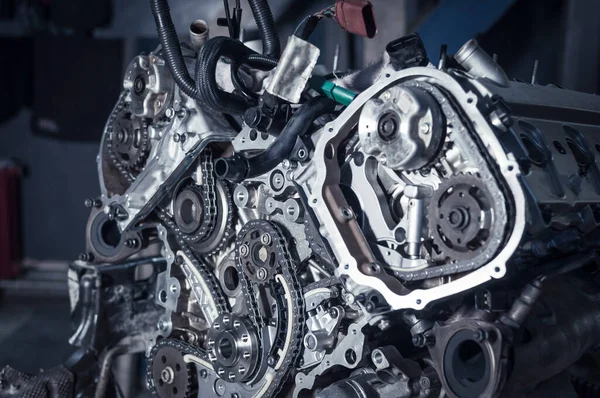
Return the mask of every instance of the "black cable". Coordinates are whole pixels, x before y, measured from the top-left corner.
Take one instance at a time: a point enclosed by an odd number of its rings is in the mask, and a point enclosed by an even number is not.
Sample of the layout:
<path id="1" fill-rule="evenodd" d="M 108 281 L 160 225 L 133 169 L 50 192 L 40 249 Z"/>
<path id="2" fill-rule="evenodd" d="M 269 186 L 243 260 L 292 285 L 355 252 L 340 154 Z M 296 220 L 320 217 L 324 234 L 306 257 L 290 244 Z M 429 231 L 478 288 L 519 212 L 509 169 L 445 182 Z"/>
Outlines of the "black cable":
<path id="1" fill-rule="evenodd" d="M 228 0 L 223 0 L 225 12 L 228 28 L 229 34 L 231 38 L 236 38 L 235 36 L 233 24 L 230 11 L 229 4 Z"/>
<path id="2" fill-rule="evenodd" d="M 163 48 L 165 59 L 174 80 L 178 87 L 188 96 L 194 99 L 200 99 L 198 90 L 194 81 L 191 77 L 188 71 L 182 55 L 180 45 L 170 13 L 168 2 L 167 0 L 150 0 L 151 9 L 154 16 L 158 35 Z"/>
<path id="3" fill-rule="evenodd" d="M 249 0 L 249 2 L 253 16 L 258 28 L 262 42 L 263 48 L 263 54 L 274 58 L 278 59 L 280 55 L 280 40 L 276 28 L 274 19 L 270 8 L 268 4 L 267 0 Z"/>
<path id="4" fill-rule="evenodd" d="M 325 97 L 313 97 L 300 107 L 290 119 L 278 137 L 265 151 L 251 158 L 246 158 L 238 155 L 231 157 L 218 159 L 215 163 L 215 173 L 221 178 L 236 182 L 249 178 L 264 174 L 272 169 L 283 160 L 289 157 L 298 137 L 306 135 L 312 127 L 314 121 L 321 116 L 334 112 L 336 103 Z"/>

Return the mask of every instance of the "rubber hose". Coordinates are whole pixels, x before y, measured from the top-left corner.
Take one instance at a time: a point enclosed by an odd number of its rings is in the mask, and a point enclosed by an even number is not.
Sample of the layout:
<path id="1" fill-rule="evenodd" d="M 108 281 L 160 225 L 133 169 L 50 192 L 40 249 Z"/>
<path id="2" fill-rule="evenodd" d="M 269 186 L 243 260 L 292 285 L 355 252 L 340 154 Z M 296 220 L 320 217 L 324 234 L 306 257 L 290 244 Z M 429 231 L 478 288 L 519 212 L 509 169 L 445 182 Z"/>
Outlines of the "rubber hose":
<path id="1" fill-rule="evenodd" d="M 326 114 L 333 113 L 336 103 L 325 97 L 313 97 L 300 107 L 290 119 L 278 137 L 265 151 L 251 158 L 247 158 L 240 156 L 236 156 L 218 159 L 215 163 L 215 172 L 221 178 L 236 182 L 263 174 L 271 170 L 285 159 L 289 157 L 296 143 L 297 138 L 306 134 L 309 130 L 317 118 Z"/>
<path id="2" fill-rule="evenodd" d="M 231 67 L 231 76 L 234 87 L 239 90 L 249 98 L 254 99 L 258 99 L 258 94 L 249 89 L 244 83 L 238 73 L 239 69 L 242 65 L 246 64 L 256 69 L 267 71 L 271 70 L 277 66 L 277 61 L 270 57 L 259 54 L 254 54 L 238 59 Z"/>
<path id="3" fill-rule="evenodd" d="M 203 46 L 198 55 L 196 66 L 196 87 L 201 100 L 208 107 L 218 112 L 235 115 L 242 114 L 249 107 L 253 105 L 245 98 L 239 95 L 226 92 L 219 88 L 216 81 L 216 71 L 219 60 L 222 56 L 228 58 L 234 62 L 239 59 L 256 53 L 239 41 L 228 37 L 220 36 L 211 39 Z"/>
<path id="4" fill-rule="evenodd" d="M 274 19 L 270 8 L 268 4 L 267 0 L 249 0 L 249 4 L 255 21 L 259 30 L 263 48 L 262 54 L 278 59 L 280 55 L 280 40 L 276 28 Z"/>
<path id="5" fill-rule="evenodd" d="M 171 72 L 173 78 L 178 87 L 189 97 L 199 100 L 199 94 L 194 81 L 190 75 L 184 61 L 179 42 L 171 17 L 168 2 L 167 0 L 150 0 L 151 9 L 154 16 L 157 31 L 163 50 L 166 62 Z"/>

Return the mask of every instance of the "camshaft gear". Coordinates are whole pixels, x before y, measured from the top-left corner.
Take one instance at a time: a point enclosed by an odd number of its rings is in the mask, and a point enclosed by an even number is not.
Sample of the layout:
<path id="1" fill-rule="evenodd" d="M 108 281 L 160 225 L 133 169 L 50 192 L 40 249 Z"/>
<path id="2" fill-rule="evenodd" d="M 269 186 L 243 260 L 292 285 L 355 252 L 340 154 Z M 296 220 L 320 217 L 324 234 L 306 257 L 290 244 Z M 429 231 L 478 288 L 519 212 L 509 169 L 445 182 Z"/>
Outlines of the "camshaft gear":
<path id="1" fill-rule="evenodd" d="M 242 382 L 247 380 L 251 377 L 260 357 L 258 350 L 258 337 L 250 322 L 246 318 L 233 314 L 223 314 L 214 321 L 211 328 L 208 333 L 207 340 L 209 350 L 208 355 L 218 375 L 222 378 L 231 382 Z"/>
<path id="2" fill-rule="evenodd" d="M 110 149 L 115 161 L 121 164 L 131 175 L 137 175 L 143 168 L 148 157 L 151 148 L 147 129 L 146 122 L 130 113 L 126 110 L 121 110 L 116 116 L 112 126 L 112 132 L 110 142 Z"/>
<path id="3" fill-rule="evenodd" d="M 183 354 L 175 347 L 167 344 L 168 340 L 156 345 L 153 353 L 151 368 L 151 373 L 155 391 L 160 397 L 171 397 L 175 398 L 182 397 L 190 397 L 194 388 L 193 372 L 191 366 L 186 363 L 183 358 Z"/>
<path id="4" fill-rule="evenodd" d="M 257 284 L 262 285 L 269 283 L 273 280 L 274 275 L 280 270 L 275 245 L 273 238 L 269 232 L 263 230 L 258 226 L 254 228 L 246 227 L 240 231 L 236 244 L 236 249 L 239 255 L 239 260 L 245 273 L 251 281 Z"/>
<path id="5" fill-rule="evenodd" d="M 178 191 L 173 202 L 174 226 L 181 235 L 182 239 L 198 254 L 207 255 L 217 252 L 230 240 L 233 232 L 233 208 L 230 190 L 225 181 L 215 180 L 212 168 L 212 159 L 210 150 L 206 150 L 202 155 L 200 160 L 202 171 L 202 181 L 201 186 L 189 179 Z"/>
<path id="6" fill-rule="evenodd" d="M 489 191 L 483 182 L 479 177 L 468 174 L 461 174 L 443 182 L 432 198 L 429 210 L 429 230 L 435 246 L 439 252 L 440 259 L 453 261 L 467 259 L 482 251 L 488 242 L 489 233 L 494 215 L 493 204 Z"/>

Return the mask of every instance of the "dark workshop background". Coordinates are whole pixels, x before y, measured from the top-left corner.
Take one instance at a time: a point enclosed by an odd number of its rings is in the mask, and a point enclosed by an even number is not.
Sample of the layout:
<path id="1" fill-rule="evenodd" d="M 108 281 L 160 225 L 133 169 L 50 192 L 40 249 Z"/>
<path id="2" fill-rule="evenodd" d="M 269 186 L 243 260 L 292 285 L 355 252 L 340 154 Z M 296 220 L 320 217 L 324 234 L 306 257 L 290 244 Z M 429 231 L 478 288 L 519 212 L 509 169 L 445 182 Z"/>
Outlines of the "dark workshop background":
<path id="1" fill-rule="evenodd" d="M 120 91 L 123 71 L 130 59 L 140 52 L 152 50 L 157 44 L 154 22 L 147 0 L 0 0 L 0 159 L 9 159 L 23 171 L 16 207 L 10 210 L 18 221 L 19 256 L 22 260 L 21 277 L 0 283 L 0 289 L 38 293 L 51 291 L 58 296 L 66 296 L 66 262 L 75 258 L 83 249 L 88 210 L 83 205 L 85 198 L 99 194 L 96 165 L 99 142 L 106 118 Z M 340 48 L 339 68 L 358 68 L 376 60 L 389 41 L 414 31 L 420 32 L 433 64 L 437 63 L 440 46 L 446 43 L 451 54 L 469 39 L 477 36 L 483 48 L 496 55 L 510 77 L 530 82 L 534 61 L 539 60 L 537 80 L 540 84 L 558 84 L 565 87 L 595 93 L 599 90 L 600 34 L 600 1 L 536 0 L 373 0 L 379 32 L 374 40 L 351 37 L 331 23 L 321 25 L 311 40 L 322 49 L 320 63 L 331 68 L 336 47 Z M 53 317 L 45 306 L 32 310 L 25 304 L 8 312 L 0 305 L 0 369 L 6 362 L 32 371 L 55 364 L 62 356 L 48 350 L 48 346 L 63 347 L 69 334 L 67 304 L 62 300 L 58 308 L 65 309 Z M 186 38 L 187 29 L 192 19 L 203 19 L 211 23 L 211 36 L 225 35 L 227 30 L 213 24 L 223 13 L 221 0 L 171 0 L 172 17 L 182 38 Z M 303 17 L 328 5 L 333 1 L 273 0 L 271 4 L 284 42 Z M 42 323 L 53 335 L 22 335 L 15 345 L 22 347 L 32 340 L 38 341 L 36 355 L 42 361 L 31 368 L 27 362 L 19 362 L 20 354 L 9 355 L 3 338 Z M 251 39 L 257 36 L 247 4 L 243 1 L 245 37 Z M 0 216 L 0 224 L 9 222 Z"/>

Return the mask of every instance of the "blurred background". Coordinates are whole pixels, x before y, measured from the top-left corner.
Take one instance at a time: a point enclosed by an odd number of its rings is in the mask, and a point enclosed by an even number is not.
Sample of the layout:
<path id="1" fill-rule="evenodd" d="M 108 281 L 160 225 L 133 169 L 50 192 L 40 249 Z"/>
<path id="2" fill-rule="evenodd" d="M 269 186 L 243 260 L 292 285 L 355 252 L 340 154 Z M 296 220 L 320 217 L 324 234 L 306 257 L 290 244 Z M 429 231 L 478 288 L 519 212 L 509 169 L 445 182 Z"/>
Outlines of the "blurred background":
<path id="1" fill-rule="evenodd" d="M 30 373 L 63 362 L 73 350 L 67 344 L 71 331 L 66 277 L 67 265 L 84 247 L 88 211 L 83 204 L 85 199 L 99 194 L 95 159 L 105 121 L 119 94 L 125 67 L 136 54 L 153 50 L 158 43 L 153 19 L 147 0 L 0 0 L 0 184 L 0 368 L 7 364 Z M 339 70 L 361 68 L 377 60 L 389 41 L 415 31 L 420 33 L 432 62 L 437 63 L 441 44 L 447 44 L 449 53 L 453 53 L 470 38 L 477 37 L 482 47 L 497 58 L 510 77 L 530 82 L 534 63 L 538 60 L 537 81 L 541 84 L 557 84 L 568 88 L 594 93 L 599 90 L 600 52 L 600 1 L 569 0 L 373 0 L 379 34 L 372 40 L 348 35 L 333 23 L 321 24 L 310 40 L 322 49 L 319 63 L 330 69 L 336 61 Z M 203 19 L 210 24 L 210 36 L 227 35 L 227 29 L 216 25 L 217 18 L 224 16 L 222 0 L 171 0 L 172 16 L 182 39 L 186 39 L 189 25 L 194 19 Z M 283 43 L 305 16 L 329 5 L 333 1 L 273 0 L 271 4 Z M 259 38 L 247 5 L 243 1 L 244 37 L 247 41 Z M 123 362 L 124 370 L 137 366 L 132 360 Z"/>

